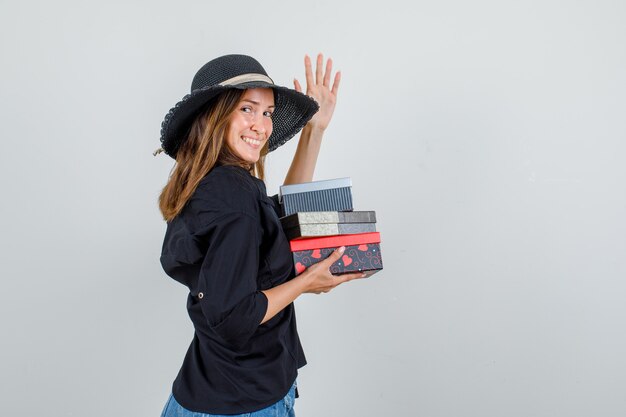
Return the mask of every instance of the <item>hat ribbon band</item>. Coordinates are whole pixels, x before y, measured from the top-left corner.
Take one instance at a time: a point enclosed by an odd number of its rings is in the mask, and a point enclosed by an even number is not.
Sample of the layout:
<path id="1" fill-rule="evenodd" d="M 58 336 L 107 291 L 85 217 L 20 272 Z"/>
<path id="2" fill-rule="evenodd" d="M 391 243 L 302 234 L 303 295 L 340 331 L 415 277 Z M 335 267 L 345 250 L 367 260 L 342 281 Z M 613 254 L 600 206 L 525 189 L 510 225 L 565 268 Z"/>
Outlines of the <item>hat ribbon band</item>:
<path id="1" fill-rule="evenodd" d="M 242 84 L 247 82 L 260 81 L 266 82 L 270 84 L 274 84 L 271 78 L 262 74 L 254 73 L 250 73 L 246 74 L 242 74 L 238 76 L 231 78 L 219 83 L 220 86 L 225 86 Z"/>

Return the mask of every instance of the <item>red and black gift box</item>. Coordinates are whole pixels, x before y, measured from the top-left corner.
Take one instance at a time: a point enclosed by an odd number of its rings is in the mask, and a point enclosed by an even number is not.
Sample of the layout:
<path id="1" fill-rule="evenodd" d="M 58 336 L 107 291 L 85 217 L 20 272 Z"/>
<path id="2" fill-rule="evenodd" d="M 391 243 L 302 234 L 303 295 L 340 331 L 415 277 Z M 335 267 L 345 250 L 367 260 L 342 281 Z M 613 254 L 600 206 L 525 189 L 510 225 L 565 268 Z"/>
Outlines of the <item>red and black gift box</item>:
<path id="1" fill-rule="evenodd" d="M 348 235 L 342 235 L 319 238 L 292 240 L 290 244 L 297 275 L 312 265 L 317 263 L 328 257 L 338 247 L 345 246 L 345 250 L 341 258 L 330 266 L 331 274 L 338 275 L 353 272 L 364 272 L 369 276 L 383 269 L 380 247 L 380 236 L 379 232 Z"/>

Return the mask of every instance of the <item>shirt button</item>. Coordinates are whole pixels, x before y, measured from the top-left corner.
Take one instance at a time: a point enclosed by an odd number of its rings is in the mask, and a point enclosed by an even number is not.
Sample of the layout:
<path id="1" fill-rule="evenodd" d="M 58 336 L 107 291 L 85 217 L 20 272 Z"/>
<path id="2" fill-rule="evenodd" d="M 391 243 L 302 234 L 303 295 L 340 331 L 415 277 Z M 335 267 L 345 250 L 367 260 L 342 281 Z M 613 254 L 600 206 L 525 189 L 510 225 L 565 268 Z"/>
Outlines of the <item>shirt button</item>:
<path id="1" fill-rule="evenodd" d="M 203 298 L 203 293 L 201 292 L 198 293 L 198 298 L 201 299 Z"/>

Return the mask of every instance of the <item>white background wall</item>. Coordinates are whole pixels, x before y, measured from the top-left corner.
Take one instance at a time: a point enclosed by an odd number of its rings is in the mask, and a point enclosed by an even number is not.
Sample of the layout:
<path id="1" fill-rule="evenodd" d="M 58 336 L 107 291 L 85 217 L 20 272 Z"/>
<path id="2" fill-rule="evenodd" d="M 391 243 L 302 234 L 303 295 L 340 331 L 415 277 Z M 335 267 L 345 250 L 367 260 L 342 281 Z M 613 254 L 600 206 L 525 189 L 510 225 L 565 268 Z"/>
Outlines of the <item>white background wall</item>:
<path id="1" fill-rule="evenodd" d="M 1 1 L 0 6 L 1 229 L 0 366 L 1 415 L 14 416 L 159 416 L 193 333 L 185 309 L 186 289 L 164 275 L 158 261 L 164 228 L 155 201 L 173 163 L 166 155 L 153 158 L 164 114 L 187 92 L 194 72 L 209 59 L 227 53 L 246 53 L 259 58 L 276 82 L 288 86 L 295 75 L 303 80 L 302 55 L 326 52 L 343 72 L 338 108 L 325 140 L 315 179 L 351 176 L 356 209 L 376 210 L 383 239 L 384 271 L 323 296 L 303 296 L 297 303 L 300 330 L 310 364 L 300 374 L 299 416 L 626 416 L 626 218 L 626 117 L 626 4 L 621 1 L 349 1 L 337 2 L 253 1 L 225 2 L 193 1 Z M 268 190 L 275 193 L 295 149 L 295 140 L 269 157 Z"/>

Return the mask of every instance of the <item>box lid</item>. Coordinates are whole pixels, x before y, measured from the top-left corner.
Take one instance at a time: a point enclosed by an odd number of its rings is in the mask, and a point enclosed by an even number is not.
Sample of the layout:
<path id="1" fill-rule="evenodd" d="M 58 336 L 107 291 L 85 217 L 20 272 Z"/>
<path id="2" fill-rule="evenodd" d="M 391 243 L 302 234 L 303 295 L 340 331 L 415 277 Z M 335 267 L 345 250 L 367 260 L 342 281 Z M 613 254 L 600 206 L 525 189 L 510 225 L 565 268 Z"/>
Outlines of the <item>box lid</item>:
<path id="1" fill-rule="evenodd" d="M 309 238 L 290 241 L 290 247 L 292 252 L 313 249 L 346 246 L 357 245 L 371 243 L 380 243 L 380 232 L 372 232 L 370 233 L 366 233 L 347 235 L 342 235 L 314 238 Z"/>
<path id="2" fill-rule="evenodd" d="M 284 195 L 299 193 L 316 191 L 328 189 L 351 187 L 352 185 L 350 177 L 325 180 L 296 184 L 284 185 L 279 187 L 279 199 Z"/>

